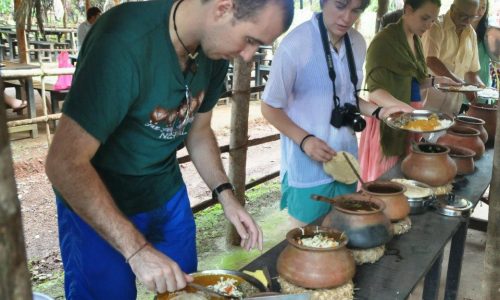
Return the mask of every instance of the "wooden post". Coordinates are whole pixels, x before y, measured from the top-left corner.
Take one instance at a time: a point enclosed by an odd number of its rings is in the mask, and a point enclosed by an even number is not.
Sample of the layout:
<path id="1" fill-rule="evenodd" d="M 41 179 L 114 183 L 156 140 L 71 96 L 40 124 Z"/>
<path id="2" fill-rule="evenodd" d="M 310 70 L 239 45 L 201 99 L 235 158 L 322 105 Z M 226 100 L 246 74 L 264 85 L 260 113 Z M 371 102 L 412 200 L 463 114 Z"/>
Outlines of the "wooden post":
<path id="1" fill-rule="evenodd" d="M 229 178 L 235 187 L 235 193 L 236 197 L 241 204 L 245 205 L 246 160 L 247 156 L 248 132 L 248 123 L 251 73 L 253 62 L 246 63 L 240 58 L 234 59 L 234 78 L 231 114 L 231 127 L 229 159 Z M 241 240 L 233 225 L 229 224 L 226 241 L 232 245 L 239 245 Z"/>
<path id="2" fill-rule="evenodd" d="M 25 31 L 25 19 L 21 19 L 23 20 L 17 20 L 16 23 L 16 29 L 18 44 L 19 59 L 20 63 L 26 63 L 28 62 L 27 41 Z M 15 0 L 14 3 L 14 11 L 17 12 L 17 10 L 21 9 L 21 4 L 22 0 Z"/>
<path id="3" fill-rule="evenodd" d="M 17 199 L 17 193 L 12 164 L 12 158 L 6 124 L 6 114 L 3 93 L 0 93 L 0 238 L 0 294 L 3 299 L 20 299 L 25 300 L 34 298 L 32 296 L 30 276 L 27 266 L 27 260 L 24 239 L 19 201 Z M 3 90 L 3 81 L 0 81 L 0 90 Z"/>
<path id="4" fill-rule="evenodd" d="M 386 14 L 388 10 L 388 0 L 378 0 L 378 5 L 376 22 L 375 33 L 378 32 L 380 27 L 380 23 L 382 16 Z"/>
<path id="5" fill-rule="evenodd" d="M 485 273 L 484 272 L 483 287 L 484 299 L 489 300 L 493 300 L 500 299 L 500 253 L 498 250 L 500 243 L 500 110 L 497 110 L 497 123 L 494 148 L 492 180 L 490 184 L 489 199 L 489 209 L 488 218 L 487 237 L 485 253 L 484 267 Z"/>

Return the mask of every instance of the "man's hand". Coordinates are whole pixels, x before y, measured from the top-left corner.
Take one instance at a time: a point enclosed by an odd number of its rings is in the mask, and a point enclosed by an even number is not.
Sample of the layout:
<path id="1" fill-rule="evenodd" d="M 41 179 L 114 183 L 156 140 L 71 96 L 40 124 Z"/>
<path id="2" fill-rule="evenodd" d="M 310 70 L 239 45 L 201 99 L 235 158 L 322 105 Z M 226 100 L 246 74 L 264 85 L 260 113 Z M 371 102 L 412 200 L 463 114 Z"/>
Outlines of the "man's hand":
<path id="1" fill-rule="evenodd" d="M 336 151 L 332 149 L 329 145 L 320 139 L 314 136 L 312 136 L 303 141 L 302 148 L 307 155 L 312 159 L 321 162 L 326 162 L 332 159 L 332 157 L 336 155 Z"/>
<path id="2" fill-rule="evenodd" d="M 241 238 L 241 247 L 247 250 L 257 248 L 262 251 L 263 247 L 263 234 L 261 228 L 257 224 L 252 217 L 236 199 L 232 193 L 230 195 L 231 199 L 228 199 L 229 195 L 225 195 L 224 199 L 218 198 L 221 203 L 226 217 L 234 226 Z M 227 193 L 230 194 L 229 190 Z"/>
<path id="3" fill-rule="evenodd" d="M 190 282 L 194 279 L 189 275 L 183 273 L 179 266 L 171 259 L 155 249 L 149 244 L 136 254 L 130 258 L 129 263 L 138 280 L 144 284 L 148 290 L 159 293 L 172 292 L 182 289 L 186 286 L 186 282 Z"/>

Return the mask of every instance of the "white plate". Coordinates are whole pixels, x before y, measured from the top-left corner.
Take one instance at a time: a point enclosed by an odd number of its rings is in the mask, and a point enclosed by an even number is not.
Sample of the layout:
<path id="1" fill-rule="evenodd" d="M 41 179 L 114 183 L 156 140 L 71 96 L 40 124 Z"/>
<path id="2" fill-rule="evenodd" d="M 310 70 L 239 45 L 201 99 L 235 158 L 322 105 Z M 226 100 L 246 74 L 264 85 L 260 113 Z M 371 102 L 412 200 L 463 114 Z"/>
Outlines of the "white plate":
<path id="1" fill-rule="evenodd" d="M 411 132 L 422 133 L 426 133 L 442 131 L 447 129 L 454 124 L 454 119 L 450 116 L 444 113 L 436 112 L 428 110 L 415 110 L 409 113 L 404 112 L 400 112 L 394 113 L 383 119 L 385 123 L 392 128 L 397 129 L 403 130 Z M 432 130 L 426 130 L 408 129 L 403 127 L 408 121 L 415 120 L 424 119 L 428 119 L 432 115 L 438 116 L 441 126 Z"/>
<path id="2" fill-rule="evenodd" d="M 453 86 L 448 85 L 436 84 L 435 87 L 440 90 L 447 92 L 478 92 L 483 90 L 483 89 L 473 85 L 469 85 Z"/>

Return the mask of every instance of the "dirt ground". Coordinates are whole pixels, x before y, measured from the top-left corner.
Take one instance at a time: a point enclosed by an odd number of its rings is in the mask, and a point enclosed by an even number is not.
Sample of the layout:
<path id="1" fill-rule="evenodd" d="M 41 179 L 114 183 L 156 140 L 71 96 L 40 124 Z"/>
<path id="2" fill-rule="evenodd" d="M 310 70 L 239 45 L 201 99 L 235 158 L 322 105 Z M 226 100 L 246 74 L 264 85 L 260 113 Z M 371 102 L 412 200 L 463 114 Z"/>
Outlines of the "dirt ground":
<path id="1" fill-rule="evenodd" d="M 40 134 L 36 139 L 30 139 L 27 133 L 16 133 L 11 135 L 11 144 L 18 195 L 21 206 L 28 259 L 31 263 L 34 282 L 50 278 L 52 272 L 61 270 L 61 262 L 59 254 L 57 225 L 54 195 L 52 188 L 45 174 L 44 164 L 48 149 L 45 126 L 39 126 Z M 279 170 L 279 142 L 273 142 L 249 148 L 247 163 L 247 181 L 259 178 L 275 171 Z M 180 166 L 187 185 L 191 201 L 193 205 L 209 198 L 210 192 L 199 176 L 191 163 L 187 163 Z M 212 124 L 220 146 L 229 143 L 231 106 L 223 104 L 216 107 Z M 264 120 L 260 113 L 260 105 L 258 101 L 252 101 L 250 107 L 249 139 L 253 139 L 277 133 L 277 131 Z M 221 156 L 227 169 L 228 154 L 226 153 Z M 180 150 L 178 156 L 185 156 L 185 150 Z"/>

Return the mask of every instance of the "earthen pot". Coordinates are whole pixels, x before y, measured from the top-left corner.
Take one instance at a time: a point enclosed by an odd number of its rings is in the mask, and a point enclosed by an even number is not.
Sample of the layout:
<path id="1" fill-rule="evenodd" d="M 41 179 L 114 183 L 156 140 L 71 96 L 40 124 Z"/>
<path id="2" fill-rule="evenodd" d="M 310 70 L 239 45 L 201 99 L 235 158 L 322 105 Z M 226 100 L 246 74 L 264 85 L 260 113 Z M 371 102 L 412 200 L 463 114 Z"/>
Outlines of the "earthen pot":
<path id="1" fill-rule="evenodd" d="M 474 172 L 475 166 L 474 160 L 475 152 L 467 148 L 462 147 L 453 145 L 447 145 L 450 149 L 449 155 L 454 161 L 457 166 L 457 175 L 465 175 L 470 174 Z"/>
<path id="2" fill-rule="evenodd" d="M 286 238 L 288 244 L 278 257 L 277 264 L 278 274 L 291 283 L 301 287 L 314 289 L 325 288 L 331 288 L 343 285 L 354 277 L 355 271 L 355 262 L 351 252 L 346 247 L 349 237 L 334 229 L 325 227 L 315 226 L 307 226 L 302 228 L 295 228 L 287 233 Z M 298 240 L 303 237 L 311 237 L 317 234 L 322 234 L 329 237 L 332 237 L 339 242 L 339 246 L 328 248 L 317 248 L 304 246 L 298 243 Z"/>
<path id="3" fill-rule="evenodd" d="M 455 118 L 456 125 L 468 127 L 478 130 L 480 133 L 480 138 L 485 144 L 488 140 L 488 134 L 485 128 L 484 129 L 485 122 L 484 120 L 474 117 L 470 116 L 460 115 Z"/>
<path id="4" fill-rule="evenodd" d="M 422 182 L 434 187 L 446 185 L 451 182 L 457 173 L 457 167 L 454 161 L 449 156 L 449 148 L 445 146 L 432 143 L 419 143 L 410 148 L 410 152 L 406 158 L 401 162 L 401 169 L 403 173 L 407 178 Z"/>
<path id="5" fill-rule="evenodd" d="M 349 238 L 348 248 L 366 249 L 376 247 L 385 244 L 391 240 L 393 235 L 393 230 L 392 225 L 389 219 L 383 212 L 385 208 L 385 203 L 381 200 L 368 196 L 355 193 L 356 194 L 349 194 L 334 198 L 335 202 L 330 213 L 325 216 L 322 225 L 327 227 L 331 227 L 345 232 Z"/>
<path id="6" fill-rule="evenodd" d="M 467 112 L 467 115 L 481 119 L 485 121 L 485 125 L 484 126 L 488 134 L 488 142 L 494 141 L 496 129 L 496 121 L 497 123 L 496 117 L 497 105 L 482 104 L 476 103 L 478 104 L 471 104 Z"/>
<path id="7" fill-rule="evenodd" d="M 361 189 L 363 194 L 374 197 L 384 202 L 386 207 L 384 210 L 384 214 L 392 221 L 397 221 L 403 219 L 408 216 L 410 209 L 407 197 L 403 194 L 406 192 L 406 187 L 399 183 L 387 181 L 373 181 L 371 182 L 367 182 L 362 185 Z"/>
<path id="8" fill-rule="evenodd" d="M 475 129 L 458 125 L 454 125 L 447 130 L 445 134 L 439 137 L 437 141 L 438 144 L 449 145 L 459 145 L 465 148 L 467 148 L 475 152 L 476 154 L 473 159 L 477 159 L 481 158 L 485 151 L 485 146 L 479 136 L 479 131 Z"/>

